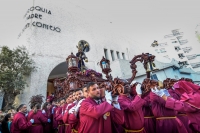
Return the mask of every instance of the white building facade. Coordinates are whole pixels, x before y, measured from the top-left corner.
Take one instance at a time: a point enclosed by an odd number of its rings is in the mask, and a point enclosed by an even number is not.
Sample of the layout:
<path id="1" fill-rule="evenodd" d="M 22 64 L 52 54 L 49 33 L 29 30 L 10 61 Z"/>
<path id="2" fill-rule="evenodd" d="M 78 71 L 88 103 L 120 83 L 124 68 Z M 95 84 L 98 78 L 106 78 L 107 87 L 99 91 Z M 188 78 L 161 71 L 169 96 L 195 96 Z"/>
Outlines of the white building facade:
<path id="1" fill-rule="evenodd" d="M 193 48 L 191 45 L 191 44 L 184 35 L 184 32 L 182 32 L 178 29 L 174 29 L 176 30 L 172 30 L 172 33 L 164 36 L 164 38 L 162 41 L 163 43 L 160 42 L 159 41 L 157 46 L 153 47 L 156 52 L 157 52 L 159 56 L 161 56 L 172 59 L 173 58 L 178 61 L 179 61 L 180 66 L 185 66 L 189 67 L 193 70 L 197 72 L 200 71 L 200 55 L 199 53 L 195 53 Z"/>
<path id="2" fill-rule="evenodd" d="M 72 51 L 75 55 L 78 50 L 77 50 L 76 46 L 80 40 L 84 40 L 88 42 L 91 49 L 86 55 L 88 59 L 87 67 L 101 73 L 99 62 L 102 58 L 104 56 L 111 61 L 112 77 L 129 78 L 131 75 L 131 71 L 129 62 L 134 56 L 142 53 L 142 48 L 139 44 L 123 35 L 123 33 L 117 33 L 112 31 L 112 23 L 103 21 L 98 18 L 94 15 L 88 15 L 89 13 L 85 10 L 68 2 L 59 3 L 51 0 L 47 2 L 43 1 L 35 0 L 33 5 L 28 6 L 24 16 L 24 27 L 18 36 L 20 45 L 26 46 L 32 59 L 35 61 L 36 71 L 32 72 L 30 76 L 27 80 L 29 86 L 16 98 L 16 102 L 23 102 L 28 103 L 29 99 L 32 95 L 41 94 L 45 96 L 49 93 L 53 91 L 53 84 L 47 81 L 50 79 L 65 77 L 67 70 L 65 61 L 67 57 Z M 173 74 L 173 69 L 174 63 L 164 64 L 162 63 L 158 66 L 162 69 L 156 73 L 159 80 L 163 80 L 167 78 L 180 78 L 184 76 L 179 75 L 178 69 L 176 75 Z M 138 72 L 136 80 L 140 82 L 146 77 L 144 69 L 142 65 L 138 65 Z M 188 78 L 192 78 L 190 74 L 186 74 Z"/>

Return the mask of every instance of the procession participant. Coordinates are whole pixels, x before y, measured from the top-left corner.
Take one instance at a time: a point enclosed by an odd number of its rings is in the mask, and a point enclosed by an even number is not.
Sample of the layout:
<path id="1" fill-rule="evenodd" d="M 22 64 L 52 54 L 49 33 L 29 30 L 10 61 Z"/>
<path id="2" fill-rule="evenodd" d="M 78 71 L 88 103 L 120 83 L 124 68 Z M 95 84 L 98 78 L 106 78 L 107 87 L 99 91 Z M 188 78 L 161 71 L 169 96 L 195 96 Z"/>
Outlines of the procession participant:
<path id="1" fill-rule="evenodd" d="M 67 106 L 65 106 L 64 111 L 63 117 L 62 118 L 65 125 L 65 133 L 71 133 L 71 129 L 72 129 L 68 121 L 69 115 L 70 114 L 68 114 L 70 109 L 75 105 L 73 102 L 72 97 L 72 93 L 68 93 L 70 94 L 66 97 L 64 98 L 66 98 L 66 102 Z"/>
<path id="2" fill-rule="evenodd" d="M 200 132 L 200 101 L 199 103 L 200 91 L 199 93 L 200 86 L 194 84 L 186 81 L 180 81 L 173 85 L 174 91 L 181 95 L 181 96 L 180 100 L 177 100 L 166 95 L 165 94 L 161 95 L 160 95 L 166 102 L 165 107 L 171 109 L 182 112 L 184 112 L 186 113 L 189 120 L 188 124 L 189 126 L 193 131 L 194 132 Z M 159 90 L 157 93 L 161 93 Z"/>
<path id="3" fill-rule="evenodd" d="M 159 81 L 151 80 L 152 84 L 154 84 L 155 85 L 151 86 L 150 98 L 152 105 L 152 109 L 153 113 L 156 118 L 156 132 L 169 133 L 169 132 L 176 133 L 187 133 L 187 131 L 183 123 L 176 117 L 177 113 L 177 112 L 171 109 L 166 108 L 165 105 L 166 102 L 161 97 L 165 94 L 169 96 L 171 95 L 166 91 L 163 89 L 161 89 L 161 93 L 157 93 L 156 89 L 157 90 L 158 90 L 157 88 L 159 87 L 157 83 Z"/>
<path id="4" fill-rule="evenodd" d="M 65 99 L 63 98 L 61 98 L 59 102 L 60 104 L 60 105 L 57 109 L 55 114 L 55 118 L 58 123 L 58 133 L 64 133 L 65 131 L 65 125 L 63 121 L 63 117 L 64 111 L 63 107 L 65 104 Z"/>
<path id="5" fill-rule="evenodd" d="M 150 80 L 151 79 L 147 78 L 145 79 L 144 79 L 141 86 L 142 90 L 142 98 L 145 102 L 142 108 L 144 116 L 144 127 L 146 132 L 151 133 L 155 133 L 156 131 L 156 120 L 154 116 L 152 111 L 152 107 L 150 99 L 150 91 L 151 93 L 150 84 Z M 135 88 L 134 90 L 136 90 L 136 86 L 137 86 L 138 83 L 136 82 L 133 87 Z M 135 92 L 135 96 L 137 94 L 136 91 Z"/>
<path id="6" fill-rule="evenodd" d="M 28 122 L 25 116 L 25 115 L 27 112 L 27 106 L 25 104 L 21 104 L 17 109 L 18 111 L 14 116 L 11 126 L 11 132 L 14 133 L 27 133 L 27 129 L 32 126 L 33 122 L 34 124 L 34 119 L 32 119 L 29 121 Z"/>
<path id="7" fill-rule="evenodd" d="M 123 129 L 122 125 L 124 121 L 125 120 L 122 119 L 124 119 L 123 115 L 124 117 L 124 112 L 122 111 L 118 102 L 118 94 L 116 93 L 114 93 L 114 89 L 110 82 L 102 82 L 104 83 L 100 84 L 99 89 L 100 87 L 100 93 L 101 101 L 106 101 L 105 95 L 108 95 L 108 92 L 111 91 L 113 102 L 112 100 L 112 104 L 115 108 L 111 111 L 107 113 L 106 114 L 110 113 L 110 117 L 105 118 L 110 120 L 104 121 L 104 131 L 109 128 L 110 128 L 110 122 L 111 120 L 111 128 L 113 133 L 123 133 L 124 131 L 124 127 Z M 122 121 L 121 122 L 121 123 L 117 120 L 111 118 L 115 117 L 114 114 L 116 114 L 116 112 L 118 116 L 121 116 L 121 118 L 119 119 L 124 120 Z"/>
<path id="8" fill-rule="evenodd" d="M 175 100 L 180 100 L 180 95 L 174 91 L 173 86 L 177 81 L 178 83 L 178 80 L 174 79 L 167 78 L 167 79 L 163 81 L 164 88 L 167 89 L 167 90 L 172 98 L 177 99 Z M 193 132 L 189 126 L 188 124 L 189 120 L 187 116 L 184 112 L 178 112 L 177 116 L 179 120 L 180 119 L 181 120 L 188 132 L 188 133 L 192 133 Z"/>
<path id="9" fill-rule="evenodd" d="M 40 110 L 41 106 L 41 104 L 37 103 L 33 106 L 33 107 L 31 111 L 28 113 L 27 120 L 35 119 L 34 120 L 34 124 L 28 129 L 29 133 L 37 133 L 35 132 L 39 133 L 43 133 L 44 132 L 43 125 L 43 124 L 50 123 L 51 121 L 51 120 L 47 118 L 42 114 L 42 110 Z"/>
<path id="10" fill-rule="evenodd" d="M 117 122 L 118 124 L 122 124 L 123 122 L 123 115 L 121 116 L 122 115 L 116 111 L 123 112 L 124 111 L 119 110 L 115 111 L 115 109 L 111 104 L 112 104 L 112 97 L 111 92 L 106 92 L 105 97 L 106 101 L 101 101 L 100 92 L 99 88 L 97 84 L 93 82 L 91 82 L 87 84 L 87 86 L 88 98 L 82 101 L 80 108 L 80 114 L 79 112 L 80 118 L 80 125 L 78 131 L 80 133 L 110 133 L 112 132 L 111 125 L 111 120 Z M 109 124 L 107 129 L 104 128 L 105 124 L 105 121 L 108 125 Z M 114 112 L 111 113 L 111 111 L 114 111 Z"/>
<path id="11" fill-rule="evenodd" d="M 53 101 L 52 104 L 52 114 L 53 120 L 52 127 L 55 133 L 56 131 L 57 133 L 58 123 L 58 121 L 57 123 L 55 116 L 56 118 L 56 111 L 58 108 L 58 106 L 60 106 L 58 102 L 57 101 Z"/>
<path id="12" fill-rule="evenodd" d="M 144 116 L 142 110 L 142 106 L 143 106 L 145 102 L 141 97 L 142 92 L 141 90 L 141 86 L 139 83 L 136 87 L 136 92 L 137 94 L 133 99 L 130 94 L 131 90 L 131 88 L 129 84 L 127 83 L 125 83 L 123 88 L 122 88 L 124 91 L 124 93 L 120 93 L 118 101 L 119 101 L 120 106 L 123 111 L 124 109 L 124 122 L 123 126 L 125 130 L 126 133 L 138 132 L 139 133 L 145 133 L 144 126 Z"/>
<path id="13" fill-rule="evenodd" d="M 76 104 L 77 102 L 76 96 L 76 92 L 74 90 L 72 94 L 73 103 Z"/>
<path id="14" fill-rule="evenodd" d="M 54 99 L 54 93 L 50 93 L 52 94 L 47 97 L 47 101 L 45 102 L 49 102 L 52 103 L 52 102 Z"/>
<path id="15" fill-rule="evenodd" d="M 80 122 L 79 119 L 79 110 L 81 102 L 84 100 L 83 93 L 81 88 L 79 88 L 75 90 L 76 98 L 78 102 L 77 104 L 72 107 L 69 111 L 69 115 L 68 122 L 69 123 L 71 128 L 72 128 L 72 133 L 76 133 L 78 130 Z"/>
<path id="16" fill-rule="evenodd" d="M 83 97 L 87 98 L 88 96 L 87 90 L 87 86 L 85 86 L 82 88 L 83 96 Z"/>
<path id="17" fill-rule="evenodd" d="M 44 126 L 44 133 L 52 133 L 53 131 L 52 124 L 52 120 L 53 116 L 51 108 L 51 103 L 45 102 L 47 103 L 44 103 L 42 108 L 42 112 L 46 118 L 51 120 L 51 122 L 49 123 L 45 123 Z"/>

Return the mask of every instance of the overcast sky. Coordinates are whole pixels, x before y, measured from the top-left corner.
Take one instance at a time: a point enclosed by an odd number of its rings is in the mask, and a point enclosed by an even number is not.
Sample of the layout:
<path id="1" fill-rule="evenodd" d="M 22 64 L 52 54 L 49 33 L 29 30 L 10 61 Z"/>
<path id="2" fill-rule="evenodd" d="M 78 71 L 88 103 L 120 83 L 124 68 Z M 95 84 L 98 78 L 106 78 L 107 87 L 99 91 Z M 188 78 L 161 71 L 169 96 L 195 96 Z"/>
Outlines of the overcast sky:
<path id="1" fill-rule="evenodd" d="M 136 41 L 143 45 L 149 45 L 155 40 L 159 40 L 161 43 L 164 38 L 164 35 L 171 34 L 171 30 L 175 29 L 179 29 L 184 32 L 188 39 L 191 44 L 195 47 L 199 48 L 200 44 L 195 37 L 195 30 L 196 26 L 200 23 L 200 0 L 102 0 L 98 1 L 94 0 L 78 0 L 80 1 L 72 0 L 73 1 L 66 0 L 62 0 L 74 4 L 90 12 L 101 19 L 110 23 L 111 23 L 116 32 L 119 32 L 132 38 Z M 14 46 L 16 41 L 17 37 L 24 25 L 23 20 L 23 16 L 26 12 L 33 2 L 33 0 L 0 0 L 1 4 L 0 5 L 0 20 L 0 45 Z M 59 3 L 60 0 L 54 1 Z"/>

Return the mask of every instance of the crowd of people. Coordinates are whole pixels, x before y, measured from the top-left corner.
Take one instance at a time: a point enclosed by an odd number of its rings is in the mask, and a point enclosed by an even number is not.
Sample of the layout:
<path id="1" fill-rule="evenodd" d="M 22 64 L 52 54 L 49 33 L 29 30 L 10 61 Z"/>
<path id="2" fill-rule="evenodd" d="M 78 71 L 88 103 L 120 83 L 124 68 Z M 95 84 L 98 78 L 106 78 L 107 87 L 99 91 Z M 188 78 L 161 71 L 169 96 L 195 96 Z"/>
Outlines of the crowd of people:
<path id="1" fill-rule="evenodd" d="M 12 111 L 12 112 L 6 114 L 4 118 L 1 122 L 2 133 L 196 133 L 200 132 L 200 101 L 199 103 L 200 94 L 199 90 L 200 86 L 187 81 L 179 81 L 172 86 L 173 87 L 167 89 L 165 88 L 160 89 L 158 84 L 151 86 L 151 90 L 143 94 L 142 85 L 137 83 L 134 88 L 129 84 L 124 84 L 124 90 L 118 95 L 114 95 L 105 87 L 101 87 L 93 82 L 89 82 L 86 86 L 70 91 L 65 97 L 55 100 L 52 98 L 48 98 L 41 108 L 41 103 L 34 104 L 29 112 L 27 112 L 27 106 L 23 103 L 17 108 L 17 112 Z"/>

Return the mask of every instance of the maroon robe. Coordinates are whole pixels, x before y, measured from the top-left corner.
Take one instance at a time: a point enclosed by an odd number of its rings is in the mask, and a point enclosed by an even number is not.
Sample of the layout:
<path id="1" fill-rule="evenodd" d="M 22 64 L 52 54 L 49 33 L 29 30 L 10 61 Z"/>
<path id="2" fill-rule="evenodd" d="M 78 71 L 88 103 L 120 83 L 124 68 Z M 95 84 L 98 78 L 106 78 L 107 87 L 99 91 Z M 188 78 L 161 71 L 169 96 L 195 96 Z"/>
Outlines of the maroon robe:
<path id="1" fill-rule="evenodd" d="M 156 132 L 159 133 L 187 133 L 187 131 L 183 123 L 176 117 L 177 113 L 177 112 L 171 109 L 166 108 L 165 105 L 166 101 L 152 92 L 150 92 L 150 98 L 152 105 L 152 109 L 153 113 L 156 118 Z"/>
<path id="2" fill-rule="evenodd" d="M 66 105 L 65 112 L 65 113 L 63 117 L 63 120 L 65 124 L 65 133 L 71 133 L 73 128 L 74 128 L 73 125 L 74 124 L 69 122 L 71 121 L 69 119 L 71 118 L 69 118 L 71 114 L 68 113 L 68 112 L 71 108 L 75 106 L 75 104 L 74 103 L 70 103 L 70 105 L 69 103 L 67 107 Z"/>
<path id="3" fill-rule="evenodd" d="M 45 123 L 44 126 L 44 133 L 52 133 L 53 132 L 52 123 L 52 118 L 51 110 L 49 109 L 47 110 L 45 110 L 44 116 L 48 119 L 50 119 L 51 121 L 50 123 Z"/>
<path id="4" fill-rule="evenodd" d="M 198 109 L 184 102 L 177 100 L 168 97 L 166 102 L 165 107 L 176 110 L 177 111 L 184 112 L 186 113 L 189 120 L 189 123 L 188 124 L 194 132 L 200 132 L 200 109 Z"/>
<path id="5" fill-rule="evenodd" d="M 58 123 L 58 133 L 64 133 L 65 131 L 65 125 L 63 121 L 63 117 L 62 119 L 63 115 L 62 113 L 65 113 L 63 111 L 63 107 L 58 107 L 57 111 L 56 109 L 56 113 L 55 116 L 56 114 L 55 118 Z"/>
<path id="6" fill-rule="evenodd" d="M 190 129 L 188 124 L 189 120 L 186 114 L 182 112 L 178 112 L 177 116 L 179 120 L 180 119 L 181 120 L 188 132 L 188 133 L 192 133 L 191 127 Z M 171 97 L 172 97 L 177 100 L 180 100 L 180 95 L 175 92 L 171 87 L 169 90 L 168 88 L 168 91 Z"/>
<path id="7" fill-rule="evenodd" d="M 113 106 L 106 102 L 102 102 L 102 103 L 98 105 L 95 100 L 89 97 L 88 97 L 81 103 L 80 112 L 80 125 L 78 131 L 80 133 L 112 133 L 111 124 L 111 120 L 109 117 L 113 116 L 111 115 L 110 115 L 113 109 Z M 121 117 L 120 121 L 118 121 L 119 123 L 123 122 L 123 116 L 118 116 L 117 112 L 115 112 L 115 116 L 117 120 L 115 122 Z M 109 124 L 105 130 L 105 123 Z"/>
<path id="8" fill-rule="evenodd" d="M 127 95 L 120 95 L 118 101 L 120 104 L 121 109 L 124 110 L 124 117 L 125 121 L 123 127 L 127 130 L 131 130 L 136 131 L 139 133 L 145 133 L 144 126 L 144 116 L 142 110 L 142 106 L 144 105 L 145 101 L 138 96 L 134 96 L 136 97 L 132 100 L 130 97 L 125 96 Z M 126 132 L 129 133 L 128 131 Z"/>
<path id="9" fill-rule="evenodd" d="M 27 133 L 27 129 L 32 126 L 32 124 L 29 120 L 28 122 L 27 120 L 24 113 L 19 112 L 15 114 L 11 125 L 11 132 L 14 133 Z"/>
<path id="10" fill-rule="evenodd" d="M 76 130 L 77 132 L 80 124 L 79 116 L 79 112 L 78 111 L 77 116 L 74 114 L 73 113 L 69 114 L 68 115 L 68 123 L 70 124 L 70 128 L 72 131 L 70 132 L 74 133 Z M 75 105 L 70 107 L 70 108 L 75 107 L 73 106 L 77 106 Z M 66 133 L 68 133 L 67 131 Z"/>
<path id="11" fill-rule="evenodd" d="M 43 124 L 47 123 L 48 121 L 48 119 L 43 115 L 41 110 L 37 110 L 36 114 L 35 112 L 34 114 L 33 110 L 31 110 L 28 115 L 27 118 L 28 121 L 30 121 L 30 119 L 34 119 L 34 124 L 32 124 L 32 125 L 29 129 L 29 133 L 43 133 L 44 129 L 43 128 Z"/>
<path id="12" fill-rule="evenodd" d="M 52 108 L 53 112 L 53 129 L 57 129 L 58 127 L 58 122 L 56 120 L 56 112 L 58 108 L 58 106 L 57 108 L 56 106 Z"/>
<path id="13" fill-rule="evenodd" d="M 145 103 L 142 108 L 144 116 L 144 127 L 146 132 L 149 133 L 155 133 L 156 131 L 156 120 L 154 116 L 152 111 L 152 107 L 150 99 L 150 92 L 147 92 L 143 97 L 143 98 L 145 101 Z"/>

